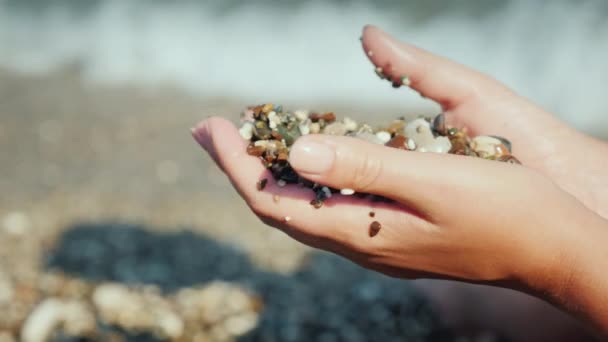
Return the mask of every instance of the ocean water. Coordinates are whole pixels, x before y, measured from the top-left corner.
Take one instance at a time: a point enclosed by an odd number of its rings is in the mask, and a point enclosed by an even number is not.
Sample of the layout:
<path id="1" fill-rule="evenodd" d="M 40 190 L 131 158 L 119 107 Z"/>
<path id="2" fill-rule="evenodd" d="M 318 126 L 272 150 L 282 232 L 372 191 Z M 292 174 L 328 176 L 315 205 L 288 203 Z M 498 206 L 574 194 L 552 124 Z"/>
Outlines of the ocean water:
<path id="1" fill-rule="evenodd" d="M 579 128 L 598 135 L 608 136 L 608 116 L 603 102 L 608 86 L 608 3 L 601 1 L 534 1 L 520 0 L 498 1 L 397 1 L 393 0 L 373 1 L 270 1 L 149 1 L 109 0 L 105 1 L 69 0 L 48 1 L 20 0 L 0 0 L 0 67 L 19 72 L 39 74 L 56 71 L 68 65 L 77 65 L 85 81 L 111 85 L 133 84 L 146 87 L 175 86 L 201 97 L 233 97 L 247 102 L 284 101 L 295 103 L 332 103 L 366 106 L 381 104 L 399 107 L 416 106 L 434 108 L 411 91 L 393 89 L 386 83 L 378 80 L 362 51 L 358 39 L 363 25 L 370 23 L 378 25 L 402 39 L 490 74 Z"/>

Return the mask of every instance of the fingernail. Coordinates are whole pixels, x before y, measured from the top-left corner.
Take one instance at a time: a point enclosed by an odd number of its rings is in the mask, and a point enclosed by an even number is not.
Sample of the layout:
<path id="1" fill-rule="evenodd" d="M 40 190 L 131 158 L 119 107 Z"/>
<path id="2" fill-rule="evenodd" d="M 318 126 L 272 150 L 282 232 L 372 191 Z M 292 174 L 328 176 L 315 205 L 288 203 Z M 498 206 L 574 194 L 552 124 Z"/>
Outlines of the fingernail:
<path id="1" fill-rule="evenodd" d="M 208 140 L 203 137 L 206 127 L 205 126 L 205 122 L 200 122 L 196 127 L 192 127 L 191 130 L 192 135 L 195 140 L 206 150 L 208 150 L 208 148 L 206 140 Z"/>
<path id="2" fill-rule="evenodd" d="M 319 142 L 311 141 L 298 141 L 293 146 L 290 152 L 289 161 L 293 168 L 300 172 L 316 175 L 322 174 L 328 171 L 333 165 L 335 158 L 335 151 L 333 147 Z"/>

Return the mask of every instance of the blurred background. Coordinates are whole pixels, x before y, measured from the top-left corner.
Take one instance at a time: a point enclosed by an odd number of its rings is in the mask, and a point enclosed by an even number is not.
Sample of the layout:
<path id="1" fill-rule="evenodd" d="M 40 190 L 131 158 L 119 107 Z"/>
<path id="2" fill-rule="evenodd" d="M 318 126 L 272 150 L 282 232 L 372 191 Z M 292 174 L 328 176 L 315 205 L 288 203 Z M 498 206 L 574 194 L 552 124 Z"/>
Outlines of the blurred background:
<path id="1" fill-rule="evenodd" d="M 359 38 L 363 24 L 376 24 L 402 39 L 492 75 L 577 128 L 601 138 L 608 138 L 608 120 L 603 103 L 608 66 L 608 3 L 601 1 L 396 0 L 266 1 L 0 0 L 0 313 L 0 341 L 86 340 L 281 341 L 447 340 L 452 341 L 567 340 L 584 329 L 545 304 L 510 291 L 438 281 L 396 281 L 366 271 L 334 257 L 309 250 L 256 220 L 223 176 L 191 139 L 189 128 L 208 115 L 221 115 L 236 121 L 246 105 L 273 102 L 292 108 L 329 110 L 377 125 L 400 115 L 436 114 L 439 107 L 408 89 L 395 90 L 377 78 L 361 50 Z"/>

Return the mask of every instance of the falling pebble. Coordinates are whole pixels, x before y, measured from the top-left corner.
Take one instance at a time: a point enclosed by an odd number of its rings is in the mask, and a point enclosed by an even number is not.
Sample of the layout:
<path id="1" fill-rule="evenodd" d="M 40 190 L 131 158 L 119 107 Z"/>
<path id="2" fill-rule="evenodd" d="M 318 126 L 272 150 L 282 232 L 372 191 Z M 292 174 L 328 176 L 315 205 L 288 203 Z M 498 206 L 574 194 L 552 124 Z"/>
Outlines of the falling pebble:
<path id="1" fill-rule="evenodd" d="M 341 189 L 340 192 L 342 195 L 352 195 L 356 192 L 355 191 L 354 189 L 344 188 L 346 189 Z"/>
<path id="2" fill-rule="evenodd" d="M 274 196 L 273 194 L 273 201 L 274 203 L 278 203 L 280 200 L 280 196 L 275 194 Z"/>
<path id="3" fill-rule="evenodd" d="M 287 222 L 291 221 L 291 217 L 289 216 L 285 216 L 284 219 L 285 222 Z"/>
<path id="4" fill-rule="evenodd" d="M 375 212 L 371 211 L 370 210 L 369 215 L 371 218 L 375 217 Z"/>
<path id="5" fill-rule="evenodd" d="M 376 236 L 380 230 L 382 226 L 381 225 L 378 221 L 374 221 L 370 224 L 369 231 L 369 236 L 372 237 Z"/>

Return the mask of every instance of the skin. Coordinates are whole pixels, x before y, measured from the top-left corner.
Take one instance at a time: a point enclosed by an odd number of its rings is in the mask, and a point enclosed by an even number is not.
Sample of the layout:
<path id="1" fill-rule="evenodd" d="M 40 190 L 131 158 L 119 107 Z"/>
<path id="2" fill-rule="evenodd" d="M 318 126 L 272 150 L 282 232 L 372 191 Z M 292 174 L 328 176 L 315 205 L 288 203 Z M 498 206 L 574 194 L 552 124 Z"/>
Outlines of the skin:
<path id="1" fill-rule="evenodd" d="M 376 27 L 368 26 L 364 28 L 362 44 L 372 63 L 394 80 L 408 74 L 413 89 L 442 105 L 449 126 L 468 127 L 470 135 L 491 134 L 509 137 L 523 166 L 452 155 L 406 152 L 368 143 L 353 138 L 316 135 L 303 136 L 292 147 L 290 162 L 296 171 L 308 179 L 336 188 L 351 188 L 359 192 L 378 194 L 393 199 L 397 203 L 376 203 L 348 196 L 335 196 L 320 210 L 310 206 L 311 192 L 293 185 L 281 188 L 270 182 L 264 191 L 257 191 L 255 184 L 260 178 L 271 178 L 258 159 L 245 154 L 246 145 L 233 124 L 219 117 L 212 117 L 198 124 L 193 130 L 194 137 L 218 164 L 250 207 L 265 223 L 278 228 L 303 243 L 342 255 L 365 267 L 401 278 L 435 278 L 501 286 L 535 295 L 590 323 L 603 334 L 608 334 L 608 254 L 608 175 L 608 144 L 580 133 L 491 78 L 461 65 L 395 39 Z M 374 220 L 381 222 L 383 227 L 375 237 L 369 237 L 369 223 Z M 278 203 L 272 199 L 276 193 L 282 198 Z M 376 214 L 374 219 L 369 218 L 370 207 Z"/>

